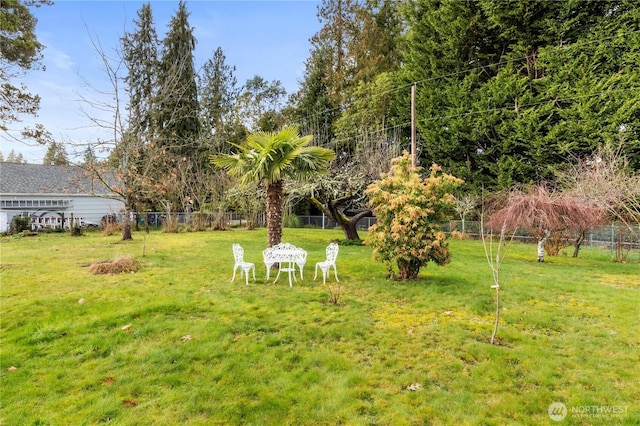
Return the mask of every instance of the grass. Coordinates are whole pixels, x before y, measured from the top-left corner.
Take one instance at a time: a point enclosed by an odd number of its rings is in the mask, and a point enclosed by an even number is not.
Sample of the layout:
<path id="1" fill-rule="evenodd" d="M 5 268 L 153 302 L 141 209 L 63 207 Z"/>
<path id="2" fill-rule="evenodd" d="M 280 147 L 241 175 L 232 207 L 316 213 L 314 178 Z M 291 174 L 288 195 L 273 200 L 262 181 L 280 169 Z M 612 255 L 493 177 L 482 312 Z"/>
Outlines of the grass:
<path id="1" fill-rule="evenodd" d="M 285 276 L 276 285 L 265 281 L 260 251 L 266 246 L 265 230 L 174 234 L 135 234 L 132 243 L 90 232 L 81 238 L 57 234 L 1 239 L 0 425 L 153 424 L 228 425 L 374 425 L 457 425 L 554 424 L 547 411 L 551 402 L 563 402 L 569 411 L 562 425 L 640 425 L 640 333 L 640 263 L 613 264 L 607 251 L 585 249 L 577 259 L 561 256 L 537 264 L 534 246 L 517 244 L 511 247 L 503 268 L 502 309 L 498 345 L 488 344 L 493 325 L 494 293 L 481 242 L 452 240 L 453 262 L 442 268 L 432 265 L 422 270 L 418 281 L 404 283 L 385 280 L 383 265 L 373 262 L 370 247 L 342 246 L 337 261 L 341 290 L 336 304 L 333 275 L 326 285 L 312 280 L 314 263 L 324 259 L 325 245 L 342 234 L 333 230 L 286 229 L 283 240 L 304 247 L 309 253 L 304 279 L 290 288 Z M 236 241 L 245 247 L 245 260 L 256 262 L 258 282 L 230 281 L 233 265 L 231 246 Z M 90 274 L 89 264 L 130 256 L 138 261 L 138 272 L 105 276 Z"/>

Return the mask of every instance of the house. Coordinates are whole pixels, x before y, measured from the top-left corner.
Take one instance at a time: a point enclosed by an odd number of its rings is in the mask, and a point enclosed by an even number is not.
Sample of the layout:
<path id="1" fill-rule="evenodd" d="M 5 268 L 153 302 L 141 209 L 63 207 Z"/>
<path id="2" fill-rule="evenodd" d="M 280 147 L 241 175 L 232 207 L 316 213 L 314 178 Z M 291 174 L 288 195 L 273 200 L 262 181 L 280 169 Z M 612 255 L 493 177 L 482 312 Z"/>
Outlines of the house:
<path id="1" fill-rule="evenodd" d="M 25 164 L 2 162 L 0 166 L 0 232 L 7 232 L 14 216 L 26 213 L 31 217 L 32 229 L 69 227 L 73 225 L 87 226 L 100 224 L 104 216 L 119 215 L 125 205 L 103 184 L 80 167 L 72 166 Z"/>

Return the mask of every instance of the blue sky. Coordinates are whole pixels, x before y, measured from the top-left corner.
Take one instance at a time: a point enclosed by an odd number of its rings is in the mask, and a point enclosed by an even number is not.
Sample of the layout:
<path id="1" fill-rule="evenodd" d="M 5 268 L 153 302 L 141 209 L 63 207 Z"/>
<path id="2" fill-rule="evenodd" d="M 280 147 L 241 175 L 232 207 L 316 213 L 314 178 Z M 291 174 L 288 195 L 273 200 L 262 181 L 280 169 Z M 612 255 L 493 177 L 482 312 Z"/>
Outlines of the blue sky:
<path id="1" fill-rule="evenodd" d="M 46 71 L 30 71 L 22 80 L 30 91 L 42 97 L 38 118 L 23 116 L 23 122 L 10 126 L 16 130 L 34 122 L 43 123 L 58 142 L 91 143 L 99 139 L 110 139 L 111 135 L 95 126 L 85 115 L 108 120 L 112 113 L 94 109 L 80 98 L 109 102 L 112 89 L 92 41 L 99 44 L 107 54 L 113 54 L 125 32 L 134 30 L 133 22 L 139 9 L 145 2 L 120 0 L 106 1 L 57 1 L 52 5 L 32 10 L 38 21 L 36 31 L 39 41 L 47 47 L 43 52 Z M 239 85 L 257 74 L 268 80 L 281 80 L 288 93 L 296 92 L 311 46 L 308 39 L 320 29 L 317 13 L 318 0 L 276 1 L 185 1 L 197 42 L 195 53 L 196 67 L 200 67 L 219 46 L 224 50 L 228 64 L 235 67 Z M 14 142 L 4 134 L 0 134 L 0 150 L 5 157 L 11 150 L 19 152 L 31 163 L 41 163 L 46 149 L 32 144 Z M 178 1 L 151 0 L 151 4 L 157 32 L 161 39 L 166 34 L 168 22 L 177 9 Z M 66 150 L 73 157 L 73 147 Z"/>

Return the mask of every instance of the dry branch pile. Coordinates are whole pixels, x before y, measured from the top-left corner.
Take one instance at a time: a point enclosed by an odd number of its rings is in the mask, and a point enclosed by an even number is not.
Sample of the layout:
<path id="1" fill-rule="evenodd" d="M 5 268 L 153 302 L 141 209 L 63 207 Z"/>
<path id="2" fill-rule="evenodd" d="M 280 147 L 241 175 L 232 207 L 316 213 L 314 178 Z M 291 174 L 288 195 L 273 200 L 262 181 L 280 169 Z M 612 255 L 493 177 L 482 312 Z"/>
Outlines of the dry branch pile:
<path id="1" fill-rule="evenodd" d="M 100 275 L 115 274 L 136 272 L 138 268 L 136 259 L 131 257 L 118 257 L 112 261 L 100 261 L 92 263 L 89 267 L 89 272 L 96 275 Z"/>

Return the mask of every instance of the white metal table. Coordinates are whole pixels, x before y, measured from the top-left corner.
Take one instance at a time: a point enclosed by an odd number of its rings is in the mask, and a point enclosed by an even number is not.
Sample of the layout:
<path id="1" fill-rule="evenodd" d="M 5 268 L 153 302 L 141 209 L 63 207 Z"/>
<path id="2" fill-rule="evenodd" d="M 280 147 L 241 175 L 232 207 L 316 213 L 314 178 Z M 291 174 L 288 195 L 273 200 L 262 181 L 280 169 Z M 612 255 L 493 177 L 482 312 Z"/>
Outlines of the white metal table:
<path id="1" fill-rule="evenodd" d="M 292 287 L 292 282 L 297 281 L 296 277 L 297 267 L 300 269 L 301 280 L 303 276 L 303 268 L 306 261 L 307 252 L 300 248 L 287 243 L 281 243 L 277 245 L 263 250 L 263 258 L 266 268 L 266 276 L 269 280 L 270 269 L 276 262 L 279 266 L 278 273 L 273 283 L 276 283 L 282 271 L 288 273 L 290 287 Z"/>

